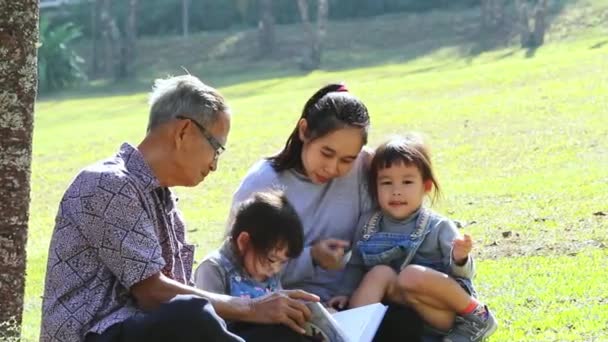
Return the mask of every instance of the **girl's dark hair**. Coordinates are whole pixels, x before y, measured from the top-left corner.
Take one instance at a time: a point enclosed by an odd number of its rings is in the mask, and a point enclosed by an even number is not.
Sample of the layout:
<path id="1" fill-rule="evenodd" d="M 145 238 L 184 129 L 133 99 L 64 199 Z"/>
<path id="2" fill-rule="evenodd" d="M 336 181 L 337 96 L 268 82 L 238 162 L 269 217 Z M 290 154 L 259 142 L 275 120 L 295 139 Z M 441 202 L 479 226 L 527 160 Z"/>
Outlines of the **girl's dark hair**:
<path id="1" fill-rule="evenodd" d="M 305 104 L 300 119 L 306 119 L 307 125 L 307 137 L 313 140 L 337 130 L 348 127 L 358 127 L 362 129 L 362 135 L 364 146 L 367 142 L 367 133 L 370 121 L 367 109 L 361 101 L 347 91 L 343 84 L 329 84 L 316 92 Z M 302 169 L 301 154 L 304 142 L 300 139 L 298 125 L 297 123 L 282 151 L 268 159 L 277 173 L 291 168 Z"/>
<path id="2" fill-rule="evenodd" d="M 303 228 L 298 214 L 282 192 L 272 191 L 255 193 L 247 200 L 242 203 L 237 210 L 230 235 L 233 246 L 236 247 L 236 241 L 241 232 L 245 232 L 249 233 L 251 246 L 257 255 L 265 255 L 284 243 L 287 247 L 287 257 L 294 258 L 300 255 L 303 249 Z"/>
<path id="3" fill-rule="evenodd" d="M 380 169 L 389 168 L 394 164 L 415 165 L 421 173 L 423 182 L 430 180 L 433 184 L 433 195 L 432 199 L 434 203 L 440 197 L 440 188 L 436 177 L 433 172 L 429 149 L 420 136 L 412 134 L 404 137 L 394 138 L 380 145 L 376 150 L 370 166 L 369 179 L 368 186 L 371 197 L 376 204 L 378 203 L 377 186 L 377 179 Z"/>

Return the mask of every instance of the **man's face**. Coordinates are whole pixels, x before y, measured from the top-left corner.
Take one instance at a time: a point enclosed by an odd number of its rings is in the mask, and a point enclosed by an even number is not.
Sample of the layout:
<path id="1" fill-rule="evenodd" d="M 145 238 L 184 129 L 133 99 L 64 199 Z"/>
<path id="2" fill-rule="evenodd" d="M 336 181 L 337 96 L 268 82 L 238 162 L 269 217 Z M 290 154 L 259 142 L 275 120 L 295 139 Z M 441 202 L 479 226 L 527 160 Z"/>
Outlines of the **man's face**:
<path id="1" fill-rule="evenodd" d="M 176 161 L 182 179 L 179 185 L 188 186 L 195 186 L 202 182 L 209 173 L 217 169 L 219 154 L 227 142 L 227 138 L 230 128 L 230 116 L 226 113 L 220 113 L 217 119 L 213 124 L 206 127 L 199 126 L 191 119 L 184 129 L 181 145 L 177 152 Z"/>

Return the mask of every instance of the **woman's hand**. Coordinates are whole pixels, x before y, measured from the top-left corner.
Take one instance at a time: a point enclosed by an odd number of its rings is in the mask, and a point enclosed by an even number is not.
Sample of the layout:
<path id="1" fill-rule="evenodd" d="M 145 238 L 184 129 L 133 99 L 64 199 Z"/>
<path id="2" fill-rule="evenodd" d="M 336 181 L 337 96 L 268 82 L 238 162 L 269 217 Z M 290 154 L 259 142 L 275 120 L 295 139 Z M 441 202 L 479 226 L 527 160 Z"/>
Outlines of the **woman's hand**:
<path id="1" fill-rule="evenodd" d="M 346 249 L 351 245 L 348 241 L 337 239 L 327 239 L 316 242 L 311 249 L 311 255 L 316 264 L 317 264 L 324 269 L 329 270 L 338 270 L 343 268 L 344 264 L 343 260 Z"/>
<path id="2" fill-rule="evenodd" d="M 346 308 L 349 298 L 348 296 L 334 296 L 327 302 L 327 306 L 334 309 L 339 310 Z"/>

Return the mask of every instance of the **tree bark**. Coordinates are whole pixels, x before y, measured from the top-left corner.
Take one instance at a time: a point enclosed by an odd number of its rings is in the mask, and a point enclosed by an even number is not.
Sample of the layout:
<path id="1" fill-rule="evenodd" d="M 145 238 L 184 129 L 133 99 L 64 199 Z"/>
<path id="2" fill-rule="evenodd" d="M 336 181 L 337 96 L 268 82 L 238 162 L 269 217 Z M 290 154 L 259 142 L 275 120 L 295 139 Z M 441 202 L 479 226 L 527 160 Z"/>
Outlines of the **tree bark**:
<path id="1" fill-rule="evenodd" d="M 274 51 L 275 45 L 275 22 L 273 13 L 272 8 L 272 0 L 260 0 L 259 4 L 260 8 L 260 18 L 258 26 L 259 52 L 259 56 L 262 57 L 271 55 Z"/>
<path id="2" fill-rule="evenodd" d="M 39 17 L 37 0 L 0 0 L 0 161 L 0 264 L 2 268 L 0 272 L 0 340 L 19 340 L 22 317 L 25 276 L 26 246 L 29 214 L 32 147 L 33 116 L 37 85 L 37 61 L 38 21 Z"/>

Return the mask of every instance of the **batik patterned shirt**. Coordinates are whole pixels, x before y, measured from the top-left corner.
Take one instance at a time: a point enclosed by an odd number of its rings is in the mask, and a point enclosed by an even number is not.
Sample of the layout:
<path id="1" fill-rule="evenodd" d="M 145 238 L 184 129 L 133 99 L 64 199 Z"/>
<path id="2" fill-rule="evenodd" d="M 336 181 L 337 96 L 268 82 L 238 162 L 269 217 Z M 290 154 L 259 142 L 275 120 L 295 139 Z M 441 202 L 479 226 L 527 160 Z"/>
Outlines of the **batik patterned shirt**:
<path id="1" fill-rule="evenodd" d="M 88 332 L 101 333 L 109 327 L 141 313 L 129 291 L 132 286 L 159 272 L 179 282 L 190 285 L 194 248 L 185 242 L 185 223 L 176 208 L 177 200 L 167 188 L 162 187 L 139 151 L 126 142 L 114 157 L 90 166 L 81 171 L 68 188 L 61 201 L 50 245 L 43 302 L 40 341 L 82 341 Z"/>

